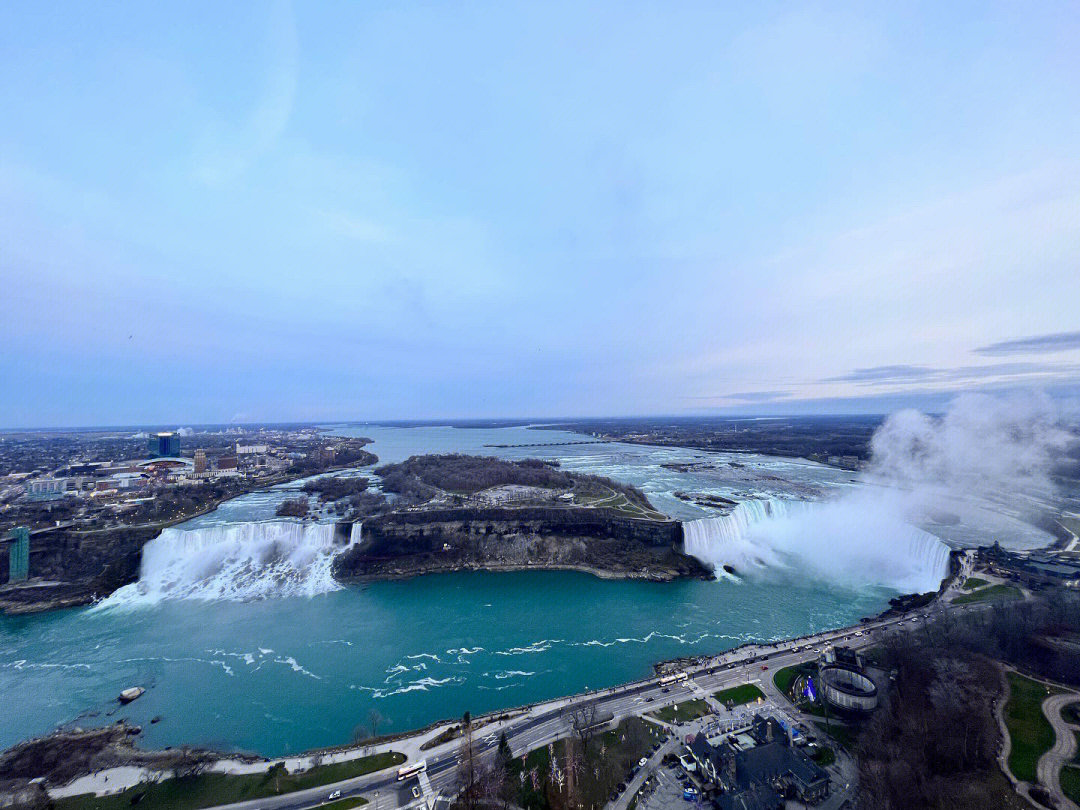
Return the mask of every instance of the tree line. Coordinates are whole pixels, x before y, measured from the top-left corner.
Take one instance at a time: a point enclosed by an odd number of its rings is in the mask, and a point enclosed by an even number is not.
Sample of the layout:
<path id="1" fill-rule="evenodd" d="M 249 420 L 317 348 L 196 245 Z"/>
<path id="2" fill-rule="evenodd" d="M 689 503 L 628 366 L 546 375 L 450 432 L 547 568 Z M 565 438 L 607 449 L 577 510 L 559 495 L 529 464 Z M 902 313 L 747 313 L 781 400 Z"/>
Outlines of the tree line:
<path id="1" fill-rule="evenodd" d="M 910 633 L 888 635 L 882 646 L 882 666 L 895 673 L 895 682 L 882 707 L 868 720 L 858 738 L 860 806 L 866 810 L 898 810 L 910 808 L 976 808 L 1021 806 L 1001 772 L 996 758 L 1001 739 L 994 713 L 994 702 L 1003 696 L 999 660 L 1042 678 L 1073 684 L 1080 684 L 1080 593 L 1054 588 L 1029 601 L 959 614 L 950 612 Z"/>

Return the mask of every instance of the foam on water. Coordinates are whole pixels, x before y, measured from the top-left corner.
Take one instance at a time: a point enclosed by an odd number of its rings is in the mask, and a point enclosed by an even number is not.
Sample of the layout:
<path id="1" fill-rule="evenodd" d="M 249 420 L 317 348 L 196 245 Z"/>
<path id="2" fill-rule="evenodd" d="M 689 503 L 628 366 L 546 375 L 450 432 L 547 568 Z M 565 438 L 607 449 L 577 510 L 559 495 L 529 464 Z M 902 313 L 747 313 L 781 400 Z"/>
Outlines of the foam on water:
<path id="1" fill-rule="evenodd" d="M 139 581 L 119 589 L 99 605 L 103 608 L 146 605 L 170 599 L 231 600 L 241 601 L 290 596 L 313 596 L 340 588 L 332 576 L 332 560 L 345 546 L 335 542 L 335 524 L 288 521 L 269 521 L 233 524 L 219 524 L 191 530 L 168 528 L 144 546 Z M 353 524 L 349 544 L 359 539 L 360 524 Z"/>

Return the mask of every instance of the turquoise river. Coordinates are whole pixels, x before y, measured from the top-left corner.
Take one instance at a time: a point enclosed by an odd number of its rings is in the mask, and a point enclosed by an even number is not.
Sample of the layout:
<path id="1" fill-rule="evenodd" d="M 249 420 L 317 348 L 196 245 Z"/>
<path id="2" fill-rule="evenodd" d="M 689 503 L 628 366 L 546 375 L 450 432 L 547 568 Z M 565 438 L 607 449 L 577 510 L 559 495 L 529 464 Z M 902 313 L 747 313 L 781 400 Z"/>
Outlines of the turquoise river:
<path id="1" fill-rule="evenodd" d="M 885 562 L 864 576 L 827 577 L 786 572 L 738 581 L 655 583 L 603 580 L 574 572 L 463 573 L 339 588 L 330 583 L 316 596 L 274 595 L 274 582 L 260 584 L 257 599 L 183 598 L 125 602 L 32 616 L 0 618 L 0 690 L 5 696 L 0 748 L 62 725 L 89 725 L 127 718 L 143 727 L 143 745 L 203 744 L 275 755 L 347 742 L 374 708 L 384 719 L 379 732 L 407 730 L 470 711 L 475 714 L 647 676 L 654 662 L 683 655 L 717 653 L 748 641 L 778 639 L 847 624 L 882 610 L 902 584 L 887 573 L 904 562 Z M 489 446 L 583 441 L 583 435 L 521 428 L 481 429 L 360 426 L 330 428 L 340 434 L 372 436 L 380 462 L 399 460 L 415 453 L 455 451 L 556 459 L 568 470 L 607 475 L 642 487 L 659 509 L 686 521 L 710 516 L 710 511 L 675 498 L 675 491 L 706 492 L 741 500 L 748 498 L 813 501 L 860 487 L 849 473 L 803 461 L 611 443 L 498 448 Z M 196 533 L 272 520 L 275 505 L 296 487 L 288 485 L 239 498 L 179 529 Z M 145 696 L 121 710 L 114 701 L 121 688 L 145 685 Z M 197 575 L 210 578 L 234 575 L 220 567 Z"/>

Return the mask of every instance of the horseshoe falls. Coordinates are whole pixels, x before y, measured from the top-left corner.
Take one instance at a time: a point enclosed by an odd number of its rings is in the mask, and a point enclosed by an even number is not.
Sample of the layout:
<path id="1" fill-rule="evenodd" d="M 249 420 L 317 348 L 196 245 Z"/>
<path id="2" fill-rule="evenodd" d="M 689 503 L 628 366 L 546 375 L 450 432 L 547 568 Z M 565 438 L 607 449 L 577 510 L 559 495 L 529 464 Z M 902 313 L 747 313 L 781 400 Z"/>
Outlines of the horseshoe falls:
<path id="1" fill-rule="evenodd" d="M 937 537 L 910 524 L 893 505 L 868 497 L 847 497 L 831 501 L 813 502 L 778 499 L 753 499 L 741 503 L 727 515 L 684 522 L 684 550 L 712 567 L 720 577 L 745 576 L 761 579 L 780 577 L 805 577 L 852 587 L 883 586 L 906 592 L 936 591 L 948 571 L 949 547 Z"/>

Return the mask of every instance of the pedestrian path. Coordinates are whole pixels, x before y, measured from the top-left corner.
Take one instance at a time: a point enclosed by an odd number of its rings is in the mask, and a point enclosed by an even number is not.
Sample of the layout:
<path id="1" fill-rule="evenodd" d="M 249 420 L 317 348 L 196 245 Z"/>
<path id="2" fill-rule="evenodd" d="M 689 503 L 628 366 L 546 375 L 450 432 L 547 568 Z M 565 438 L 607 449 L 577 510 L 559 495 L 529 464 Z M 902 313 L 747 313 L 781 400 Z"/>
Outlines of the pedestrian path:
<path id="1" fill-rule="evenodd" d="M 1054 729 L 1055 742 L 1051 749 L 1040 758 L 1037 764 L 1037 777 L 1056 801 L 1059 808 L 1067 810 L 1080 810 L 1062 791 L 1060 781 L 1061 770 L 1065 764 L 1072 761 L 1077 748 L 1075 728 L 1063 719 L 1062 710 L 1066 705 L 1080 700 L 1080 695 L 1072 692 L 1049 696 L 1042 704 L 1042 710 Z"/>

